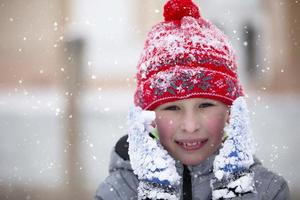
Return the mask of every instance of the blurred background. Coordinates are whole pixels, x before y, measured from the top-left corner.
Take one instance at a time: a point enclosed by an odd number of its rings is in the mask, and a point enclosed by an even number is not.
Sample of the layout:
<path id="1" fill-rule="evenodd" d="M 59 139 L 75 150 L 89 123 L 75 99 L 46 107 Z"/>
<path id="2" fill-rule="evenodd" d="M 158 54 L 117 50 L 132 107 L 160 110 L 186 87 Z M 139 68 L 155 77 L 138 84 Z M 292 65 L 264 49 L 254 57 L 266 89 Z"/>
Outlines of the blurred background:
<path id="1" fill-rule="evenodd" d="M 162 20 L 163 0 L 91 0 L 87 1 L 81 0 L 0 0 L 0 199 L 18 200 L 83 199 L 92 199 L 98 185 L 108 173 L 109 154 L 118 138 L 126 133 L 126 115 L 129 108 L 133 103 L 133 94 L 135 86 L 134 73 L 147 31 L 156 23 Z M 283 176 L 289 183 L 293 199 L 300 199 L 300 158 L 299 154 L 300 130 L 298 126 L 300 119 L 300 4 L 298 0 L 256 0 L 246 1 L 226 0 L 194 0 L 200 7 L 202 16 L 212 21 L 229 36 L 238 54 L 239 75 L 247 93 L 253 131 L 257 144 L 257 155 L 267 167 Z"/>

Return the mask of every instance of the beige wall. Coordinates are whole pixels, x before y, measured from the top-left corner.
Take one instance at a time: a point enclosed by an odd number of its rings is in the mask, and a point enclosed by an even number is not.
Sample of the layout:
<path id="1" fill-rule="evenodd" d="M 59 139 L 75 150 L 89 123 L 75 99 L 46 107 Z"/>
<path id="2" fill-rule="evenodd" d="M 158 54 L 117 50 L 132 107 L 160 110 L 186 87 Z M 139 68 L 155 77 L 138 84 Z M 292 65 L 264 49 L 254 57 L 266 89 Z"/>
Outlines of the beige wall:
<path id="1" fill-rule="evenodd" d="M 287 66 L 289 67 L 288 74 L 287 82 L 288 86 L 300 93 L 300 39 L 300 2 L 296 1 L 289 0 L 287 6 L 286 4 L 287 11 L 289 14 L 287 16 L 287 31 L 286 29 L 287 35 L 288 57 Z M 277 84 L 280 83 L 276 81 Z"/>
<path id="2" fill-rule="evenodd" d="M 267 19 L 265 30 L 268 42 L 266 47 L 268 60 L 267 64 L 271 71 L 266 78 L 267 82 L 263 84 L 267 84 L 272 91 L 278 93 L 283 93 L 287 92 L 298 93 L 300 92 L 300 53 L 300 8 L 299 4 L 292 0 L 280 2 L 280 1 L 265 0 L 264 3 Z"/>
<path id="3" fill-rule="evenodd" d="M 66 13 L 65 10 L 64 1 L 56 0 L 30 0 L 26 1 L 10 0 L 2 0 L 0 4 L 0 25 L 1 29 L 0 34 L 0 88 L 13 87 L 17 86 L 20 79 L 23 85 L 47 85 L 56 84 L 56 82 L 59 77 L 58 70 L 62 64 L 61 59 L 61 53 L 63 41 L 64 40 L 63 33 Z"/>

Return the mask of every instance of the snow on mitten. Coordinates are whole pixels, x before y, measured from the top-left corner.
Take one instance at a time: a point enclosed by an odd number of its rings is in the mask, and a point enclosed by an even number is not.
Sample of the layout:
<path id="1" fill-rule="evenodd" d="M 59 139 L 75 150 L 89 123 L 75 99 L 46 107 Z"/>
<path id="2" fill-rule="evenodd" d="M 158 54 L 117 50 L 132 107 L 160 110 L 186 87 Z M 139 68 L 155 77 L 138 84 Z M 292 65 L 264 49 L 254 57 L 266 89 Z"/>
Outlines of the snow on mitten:
<path id="1" fill-rule="evenodd" d="M 211 182 L 213 200 L 230 198 L 238 196 L 244 194 L 244 193 L 255 192 L 254 181 L 254 174 L 251 172 L 250 167 L 254 162 L 253 158 L 254 148 L 254 141 L 251 136 L 249 125 L 248 111 L 246 103 L 244 97 L 238 97 L 233 103 L 231 109 L 229 125 L 224 128 L 225 132 L 228 136 L 219 152 L 214 161 L 214 170 L 215 178 Z"/>
<path id="2" fill-rule="evenodd" d="M 155 111 L 144 111 L 139 107 L 135 107 L 129 111 L 128 122 L 129 128 L 128 132 L 129 154 L 131 165 L 139 180 L 138 195 L 138 199 L 160 199 L 175 200 L 179 199 L 179 183 L 180 177 L 176 170 L 175 161 L 161 145 L 159 139 L 156 139 L 153 135 L 152 138 L 149 134 L 154 131 L 152 124 L 155 117 Z"/>

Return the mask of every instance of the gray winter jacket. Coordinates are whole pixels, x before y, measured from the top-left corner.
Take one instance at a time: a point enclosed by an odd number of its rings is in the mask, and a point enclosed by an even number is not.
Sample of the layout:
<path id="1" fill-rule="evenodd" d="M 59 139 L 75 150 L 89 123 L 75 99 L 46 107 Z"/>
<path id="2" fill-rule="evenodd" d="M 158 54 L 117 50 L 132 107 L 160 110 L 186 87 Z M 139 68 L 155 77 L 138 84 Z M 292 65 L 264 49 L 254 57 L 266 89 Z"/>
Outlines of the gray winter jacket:
<path id="1" fill-rule="evenodd" d="M 111 155 L 111 160 L 109 170 L 109 175 L 99 187 L 96 193 L 95 200 L 137 200 L 137 195 L 138 179 L 134 174 L 129 161 L 127 150 L 127 145 L 129 144 L 124 143 L 124 137 L 122 142 L 119 141 Z M 246 194 L 241 197 L 231 198 L 235 200 L 239 199 L 248 200 L 285 200 L 290 199 L 289 194 L 289 189 L 287 183 L 283 178 L 264 168 L 257 159 L 251 168 L 254 173 L 255 179 L 256 193 L 250 193 Z M 190 166 L 189 169 L 191 173 L 192 192 L 193 200 L 212 200 L 212 191 L 210 185 L 210 181 L 214 175 L 212 171 L 213 165 L 213 161 L 215 156 L 211 156 L 209 159 L 197 166 Z M 183 167 L 179 162 L 176 165 L 179 174 L 182 175 L 183 171 Z"/>

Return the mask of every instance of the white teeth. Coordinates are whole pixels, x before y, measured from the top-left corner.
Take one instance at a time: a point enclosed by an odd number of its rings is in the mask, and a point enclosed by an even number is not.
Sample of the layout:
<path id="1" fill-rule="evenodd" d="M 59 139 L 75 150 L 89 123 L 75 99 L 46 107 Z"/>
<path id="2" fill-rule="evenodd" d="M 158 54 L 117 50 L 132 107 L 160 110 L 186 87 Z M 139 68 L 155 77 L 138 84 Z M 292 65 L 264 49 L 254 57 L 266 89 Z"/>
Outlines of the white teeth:
<path id="1" fill-rule="evenodd" d="M 190 143 L 182 143 L 184 147 L 185 146 L 190 147 L 201 144 L 201 142 L 192 142 Z"/>

